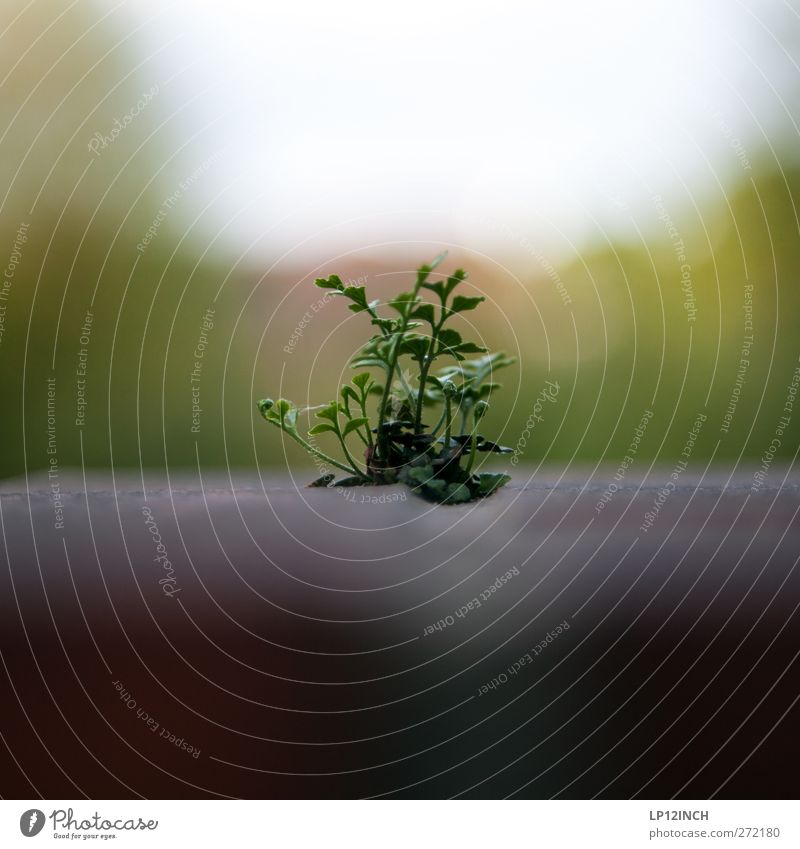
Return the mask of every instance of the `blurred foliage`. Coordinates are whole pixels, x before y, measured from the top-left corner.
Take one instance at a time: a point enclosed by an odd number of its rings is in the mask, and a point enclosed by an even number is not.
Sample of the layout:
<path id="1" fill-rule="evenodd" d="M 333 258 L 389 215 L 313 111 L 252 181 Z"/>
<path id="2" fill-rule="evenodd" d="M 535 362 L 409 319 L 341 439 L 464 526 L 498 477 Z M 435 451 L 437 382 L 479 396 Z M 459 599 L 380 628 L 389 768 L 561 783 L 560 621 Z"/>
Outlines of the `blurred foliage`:
<path id="1" fill-rule="evenodd" d="M 308 298 L 306 282 L 321 272 L 347 274 L 347 268 L 283 267 L 263 278 L 268 262 L 239 262 L 209 238 L 197 195 L 210 151 L 192 140 L 184 115 L 161 92 L 100 156 L 87 148 L 95 132 L 107 133 L 152 85 L 165 85 L 136 67 L 136 59 L 122 41 L 118 25 L 101 18 L 93 27 L 76 10 L 43 36 L 28 15 L 20 17 L 15 51 L 5 51 L 9 74 L 0 103 L 4 132 L 0 165 L 6 195 L 0 233 L 0 262 L 4 270 L 15 256 L 0 344 L 0 369 L 6 414 L 0 476 L 48 467 L 47 379 L 55 377 L 56 455 L 59 465 L 174 467 L 275 465 L 311 463 L 300 451 L 258 425 L 253 401 L 269 390 L 301 401 L 324 395 L 331 380 L 350 378 L 340 367 L 353 353 L 351 325 Z M 451 252 L 452 262 L 470 266 L 474 293 L 489 295 L 479 328 L 485 345 L 506 350 L 520 359 L 490 412 L 487 426 L 504 444 L 517 445 L 547 379 L 559 383 L 558 401 L 546 409 L 526 440 L 521 460 L 613 462 L 624 455 L 645 409 L 654 413 L 637 457 L 673 463 L 699 410 L 709 415 L 692 457 L 759 459 L 773 438 L 798 358 L 797 330 L 800 247 L 797 212 L 800 172 L 752 154 L 753 170 L 733 178 L 725 194 L 668 210 L 690 267 L 696 319 L 690 322 L 675 243 L 653 207 L 651 226 L 642 242 L 588 246 L 576 260 L 556 270 L 570 304 L 533 256 L 520 286 L 470 255 Z M 408 282 L 419 247 L 411 245 L 408 255 L 374 261 L 369 254 L 348 259 L 354 279 L 366 273 L 378 297 Z M 752 284 L 754 335 L 751 357 L 729 432 L 719 430 L 737 381 L 743 337 L 745 285 Z M 76 427 L 80 350 L 86 347 L 86 424 Z M 776 456 L 793 457 L 798 441 L 799 407 Z M 95 315 L 88 346 L 79 341 L 89 310 Z M 143 251 L 138 247 L 161 210 L 163 218 Z M 305 314 L 312 316 L 293 344 L 290 336 Z M 195 383 L 198 341 L 206 345 Z M 203 413 L 193 419 L 192 404 L 197 397 Z M 26 224 L 24 245 L 16 236 Z"/>

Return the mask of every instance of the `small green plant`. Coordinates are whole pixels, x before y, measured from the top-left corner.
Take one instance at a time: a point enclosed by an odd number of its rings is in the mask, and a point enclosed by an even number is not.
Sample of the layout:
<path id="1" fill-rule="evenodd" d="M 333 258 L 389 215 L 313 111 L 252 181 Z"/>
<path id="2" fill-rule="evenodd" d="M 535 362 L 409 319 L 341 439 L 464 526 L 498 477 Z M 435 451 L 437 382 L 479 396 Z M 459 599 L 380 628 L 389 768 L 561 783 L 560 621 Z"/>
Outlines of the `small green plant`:
<path id="1" fill-rule="evenodd" d="M 485 439 L 477 429 L 488 408 L 488 399 L 500 386 L 491 380 L 495 372 L 514 363 L 513 359 L 462 339 L 461 333 L 446 324 L 456 315 L 476 309 L 484 297 L 453 294 L 468 275 L 459 268 L 451 276 L 432 279 L 432 273 L 445 257 L 443 253 L 431 263 L 418 269 L 413 290 L 399 294 L 383 306 L 392 311 L 387 317 L 379 314 L 380 301 L 368 300 L 364 286 L 345 285 L 337 275 L 315 280 L 316 285 L 350 301 L 349 310 L 366 314 L 376 331 L 350 364 L 360 372 L 327 404 L 301 411 L 314 414 L 318 422 L 309 428 L 306 439 L 298 431 L 299 410 L 291 401 L 264 399 L 257 404 L 260 415 L 306 449 L 320 464 L 324 473 L 311 486 L 360 486 L 402 482 L 429 501 L 451 504 L 470 501 L 490 495 L 511 479 L 507 474 L 474 471 L 478 452 L 509 453 L 513 450 Z M 338 460 L 316 447 L 317 436 L 327 434 L 338 443 L 342 456 Z M 455 360 L 434 373 L 433 364 L 444 358 Z M 356 461 L 354 444 L 360 443 L 363 461 Z M 374 427 L 369 407 L 377 400 Z M 332 468 L 347 474 L 336 482 Z M 378 379 L 361 369 L 376 369 Z M 431 412 L 432 427 L 422 419 Z M 436 300 L 426 300 L 421 296 L 427 292 Z M 413 362 L 414 378 L 406 366 Z"/>

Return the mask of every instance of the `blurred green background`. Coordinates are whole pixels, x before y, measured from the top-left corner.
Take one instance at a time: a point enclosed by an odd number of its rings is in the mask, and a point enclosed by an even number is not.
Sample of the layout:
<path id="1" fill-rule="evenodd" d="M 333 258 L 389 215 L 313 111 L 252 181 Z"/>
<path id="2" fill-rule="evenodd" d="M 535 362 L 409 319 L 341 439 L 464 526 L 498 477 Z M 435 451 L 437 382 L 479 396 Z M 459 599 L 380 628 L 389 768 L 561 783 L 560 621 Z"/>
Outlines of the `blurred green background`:
<path id="1" fill-rule="evenodd" d="M 520 356 L 493 404 L 486 430 L 514 446 L 545 380 L 558 380 L 562 391 L 525 449 L 524 461 L 612 463 L 623 457 L 645 409 L 654 413 L 637 458 L 670 463 L 680 454 L 698 411 L 709 415 L 692 458 L 741 459 L 757 463 L 772 440 L 798 361 L 800 238 L 798 207 L 800 176 L 789 135 L 740 143 L 718 120 L 724 154 L 713 170 L 719 184 L 699 191 L 647 192 L 634 200 L 607 197 L 610 226 L 585 233 L 570 252 L 550 251 L 546 240 L 528 235 L 524 223 L 475 208 L 471 234 L 488 233 L 486 243 L 474 244 L 425 222 L 395 240 L 389 218 L 383 240 L 346 230 L 339 250 L 281 244 L 267 219 L 256 250 L 227 237 L 243 219 L 214 215 L 216 193 L 246 193 L 247 181 L 211 188 L 206 177 L 232 156 L 192 108 L 192 85 L 185 74 L 175 82 L 154 71 L 133 17 L 122 20 L 100 4 L 68 7 L 52 3 L 4 5 L 1 168 L 4 198 L 0 250 L 5 289 L 0 361 L 5 415 L 0 474 L 7 477 L 49 467 L 51 443 L 60 467 L 256 467 L 312 464 L 256 417 L 253 400 L 268 395 L 290 397 L 299 404 L 324 402 L 347 373 L 346 360 L 370 332 L 367 322 L 335 302 L 315 312 L 289 354 L 284 350 L 295 328 L 320 297 L 313 277 L 337 273 L 344 279 L 366 277 L 369 295 L 383 298 L 410 281 L 414 267 L 447 248 L 447 270 L 462 265 L 489 302 L 470 316 L 485 344 Z M 159 91 L 108 145 L 93 153 L 90 140 L 109 133 L 154 85 Z M 746 327 L 747 286 L 752 286 L 752 347 L 743 382 L 736 385 Z M 798 407 L 776 453 L 793 458 L 800 434 Z M 55 379 L 54 416 L 48 424 L 48 378 Z M 197 381 L 191 381 L 199 341 L 205 344 Z M 733 393 L 738 397 L 729 430 L 722 427 Z M 242 203 L 249 232 L 260 225 Z M 88 341 L 82 329 L 88 312 L 94 316 Z M 76 424 L 80 399 L 86 400 L 84 424 Z M 203 412 L 193 419 L 192 403 L 198 399 Z"/>

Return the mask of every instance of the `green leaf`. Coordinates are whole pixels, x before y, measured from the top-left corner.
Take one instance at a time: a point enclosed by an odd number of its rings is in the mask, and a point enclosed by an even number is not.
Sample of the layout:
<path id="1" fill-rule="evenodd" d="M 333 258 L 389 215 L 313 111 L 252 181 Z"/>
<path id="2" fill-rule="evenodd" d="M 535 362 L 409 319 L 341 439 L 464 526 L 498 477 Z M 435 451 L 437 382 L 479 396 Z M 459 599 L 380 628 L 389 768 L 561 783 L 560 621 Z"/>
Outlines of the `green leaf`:
<path id="1" fill-rule="evenodd" d="M 401 316 L 406 317 L 408 314 L 411 307 L 418 302 L 419 299 L 411 292 L 403 292 L 387 303 L 388 305 L 397 311 Z"/>
<path id="2" fill-rule="evenodd" d="M 492 376 L 496 370 L 513 364 L 515 359 L 506 355 L 502 352 L 496 352 L 469 360 L 463 360 L 463 356 L 456 351 L 456 358 L 461 360 L 458 365 L 450 365 L 438 370 L 437 375 L 441 380 L 450 379 L 450 380 L 463 379 L 463 384 L 460 389 L 463 400 L 473 402 L 487 397 L 492 390 L 487 391 L 483 385 L 483 381 Z M 499 384 L 488 384 L 488 386 L 496 388 Z"/>
<path id="3" fill-rule="evenodd" d="M 345 406 L 346 413 L 349 405 L 348 401 L 352 400 L 355 404 L 359 405 L 359 397 L 351 386 L 347 385 L 341 388 L 340 393 Z"/>
<path id="4" fill-rule="evenodd" d="M 333 425 L 324 423 L 320 423 L 315 425 L 307 431 L 309 435 L 317 435 L 326 432 L 336 432 L 336 429 Z"/>
<path id="5" fill-rule="evenodd" d="M 497 443 L 486 440 L 483 440 L 477 447 L 477 451 L 505 454 L 509 454 L 514 453 L 514 449 L 509 447 L 500 445 Z"/>
<path id="6" fill-rule="evenodd" d="M 488 383 L 480 386 L 477 392 L 477 396 L 481 399 L 485 399 L 489 397 L 491 393 L 502 387 L 500 383 Z"/>
<path id="7" fill-rule="evenodd" d="M 290 402 L 284 399 L 280 399 L 276 402 L 268 398 L 257 402 L 257 406 L 260 414 L 266 421 L 275 425 L 288 432 L 294 432 L 296 429 L 296 423 L 298 412 L 296 407 Z"/>
<path id="8" fill-rule="evenodd" d="M 472 297 L 460 296 L 456 296 L 453 300 L 449 310 L 453 313 L 456 313 L 475 309 L 479 304 L 485 301 L 485 297 L 481 296 Z"/>
<path id="9" fill-rule="evenodd" d="M 328 278 L 319 278 L 315 280 L 315 285 L 321 288 L 329 289 L 333 289 L 341 291 L 343 288 L 343 284 L 338 275 L 333 274 Z"/>
<path id="10" fill-rule="evenodd" d="M 335 401 L 332 402 L 316 412 L 316 418 L 326 419 L 338 426 L 339 404 Z"/>
<path id="11" fill-rule="evenodd" d="M 266 398 L 257 402 L 257 408 L 259 411 L 260 415 L 266 419 L 272 414 L 272 409 L 274 406 L 274 401 L 270 398 Z"/>
<path id="12" fill-rule="evenodd" d="M 457 398 L 459 394 L 459 388 L 450 380 L 441 381 L 441 387 L 443 396 L 452 400 Z"/>
<path id="13" fill-rule="evenodd" d="M 480 346 L 472 342 L 467 342 L 456 345 L 454 349 L 461 353 L 483 353 L 488 350 L 486 347 Z"/>
<path id="14" fill-rule="evenodd" d="M 429 270 L 433 270 L 446 258 L 448 254 L 447 249 L 436 256 L 434 260 L 428 265 Z"/>
<path id="15" fill-rule="evenodd" d="M 451 292 L 456 286 L 468 278 L 468 273 L 462 269 L 457 269 L 448 279 L 447 284 Z"/>
<path id="16" fill-rule="evenodd" d="M 432 325 L 435 325 L 435 313 L 433 304 L 427 303 L 422 303 L 411 313 L 411 317 L 421 319 Z"/>
<path id="17" fill-rule="evenodd" d="M 510 475 L 502 473 L 482 473 L 478 475 L 479 481 L 478 494 L 482 496 L 488 496 L 507 483 L 511 480 Z"/>
<path id="18" fill-rule="evenodd" d="M 284 399 L 279 399 L 276 403 L 269 399 L 264 399 L 258 403 L 259 413 L 268 421 L 288 431 L 295 430 L 298 411 L 293 403 Z"/>
<path id="19" fill-rule="evenodd" d="M 349 308 L 357 313 L 368 309 L 368 305 L 366 299 L 365 286 L 348 286 L 342 290 L 341 294 L 347 298 L 354 302 Z"/>
<path id="20" fill-rule="evenodd" d="M 399 320 L 392 318 L 381 318 L 373 318 L 371 323 L 379 327 L 387 333 L 391 333 L 399 329 Z"/>
<path id="21" fill-rule="evenodd" d="M 398 349 L 398 353 L 411 355 L 414 360 L 421 362 L 427 354 L 430 343 L 428 337 L 414 336 L 403 340 Z"/>
<path id="22" fill-rule="evenodd" d="M 457 331 L 449 328 L 445 328 L 439 332 L 438 339 L 442 350 L 456 349 L 458 347 L 462 345 L 462 337 Z"/>
<path id="23" fill-rule="evenodd" d="M 369 424 L 369 419 L 361 417 L 363 418 L 353 418 L 347 422 L 343 430 L 343 436 L 346 436 L 359 428 Z"/>
<path id="24" fill-rule="evenodd" d="M 444 302 L 446 296 L 445 293 L 445 285 L 443 281 L 438 281 L 434 283 L 421 283 L 422 288 L 424 288 L 437 294 L 441 301 Z"/>
<path id="25" fill-rule="evenodd" d="M 296 427 L 298 412 L 297 408 L 292 405 L 287 409 L 284 415 L 284 426 L 293 431 Z"/>
<path id="26" fill-rule="evenodd" d="M 424 285 L 429 275 L 447 256 L 447 250 L 438 255 L 431 263 L 422 265 L 417 271 L 418 287 Z"/>
<path id="27" fill-rule="evenodd" d="M 418 484 L 425 484 L 432 480 L 434 472 L 432 466 L 428 465 L 423 466 L 408 468 L 407 476 L 410 480 Z"/>
<path id="28" fill-rule="evenodd" d="M 448 486 L 445 501 L 448 503 L 463 503 L 471 500 L 473 496 L 472 493 L 467 485 L 462 483 L 453 483 Z"/>
<path id="29" fill-rule="evenodd" d="M 352 383 L 363 392 L 366 386 L 371 379 L 371 375 L 367 372 L 365 372 L 355 375 L 352 379 Z"/>
<path id="30" fill-rule="evenodd" d="M 467 273 L 460 269 L 459 269 L 445 281 L 439 281 L 435 283 L 429 283 L 425 282 L 421 284 L 423 288 L 429 289 L 437 294 L 443 306 L 454 288 L 467 277 Z"/>
<path id="31" fill-rule="evenodd" d="M 383 359 L 373 356 L 369 356 L 365 357 L 357 357 L 350 362 L 351 368 L 359 368 L 380 367 L 385 369 L 388 368 L 387 362 Z"/>

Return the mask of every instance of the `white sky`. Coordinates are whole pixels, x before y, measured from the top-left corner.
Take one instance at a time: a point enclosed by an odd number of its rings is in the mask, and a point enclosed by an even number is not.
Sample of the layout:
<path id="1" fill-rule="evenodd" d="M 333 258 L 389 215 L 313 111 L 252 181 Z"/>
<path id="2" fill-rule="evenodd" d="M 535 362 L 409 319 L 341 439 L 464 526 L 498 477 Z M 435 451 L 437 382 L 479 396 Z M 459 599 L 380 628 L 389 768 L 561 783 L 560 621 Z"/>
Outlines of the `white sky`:
<path id="1" fill-rule="evenodd" d="M 624 230 L 630 211 L 646 207 L 653 192 L 678 196 L 713 185 L 713 172 L 742 173 L 730 136 L 739 137 L 750 155 L 774 132 L 792 76 L 791 45 L 780 44 L 796 15 L 778 2 L 740 3 L 735 0 L 481 2 L 285 2 L 136 0 L 125 8 L 137 22 L 155 16 L 139 43 L 146 54 L 179 35 L 174 44 L 154 58 L 148 71 L 164 81 L 185 69 L 168 87 L 177 104 L 203 91 L 185 125 L 195 130 L 220 117 L 200 138 L 210 154 L 222 147 L 227 150 L 205 187 L 210 196 L 231 185 L 214 210 L 222 222 L 247 207 L 231 229 L 244 243 L 271 228 L 270 246 L 288 247 L 312 237 L 305 248 L 324 252 L 337 244 L 433 236 L 489 251 L 498 236 L 479 222 L 487 216 L 534 238 L 556 240 L 555 230 L 576 241 L 603 229 Z"/>

